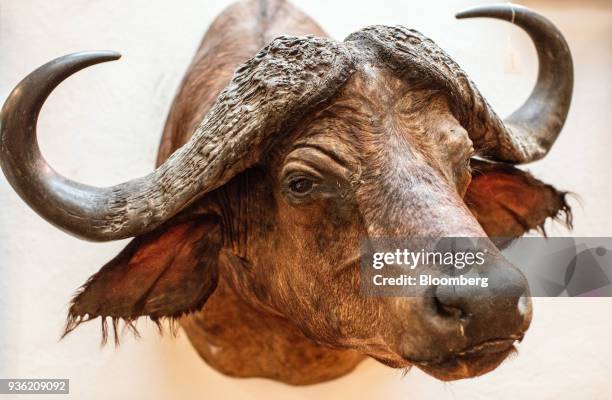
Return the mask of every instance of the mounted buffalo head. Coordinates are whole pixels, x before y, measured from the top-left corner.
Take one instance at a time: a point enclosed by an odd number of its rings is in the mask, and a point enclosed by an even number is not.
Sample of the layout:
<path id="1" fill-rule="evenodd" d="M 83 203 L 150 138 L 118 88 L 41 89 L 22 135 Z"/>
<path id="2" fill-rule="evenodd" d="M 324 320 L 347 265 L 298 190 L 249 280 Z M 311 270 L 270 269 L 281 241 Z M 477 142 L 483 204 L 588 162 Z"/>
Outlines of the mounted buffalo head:
<path id="1" fill-rule="evenodd" d="M 545 18 L 523 7 L 505 5 L 480 7 L 458 14 L 458 18 L 489 17 L 512 21 L 531 35 L 537 50 L 540 66 L 537 83 L 528 100 L 505 121 L 499 118 L 458 65 L 431 41 L 416 31 L 400 27 L 372 26 L 352 34 L 343 42 L 312 36 L 278 36 L 236 70 L 232 80 L 218 96 L 189 140 L 149 175 L 110 188 L 96 188 L 71 181 L 55 172 L 41 156 L 36 139 L 36 120 L 46 98 L 59 83 L 80 69 L 120 57 L 114 52 L 84 52 L 59 58 L 30 73 L 13 91 L 2 109 L 0 158 L 5 175 L 18 194 L 42 217 L 66 232 L 87 240 L 104 241 L 135 237 L 125 250 L 93 276 L 76 296 L 71 307 L 67 332 L 86 320 L 109 317 L 131 323 L 141 316 L 159 318 L 204 315 L 201 334 L 189 327 L 190 338 L 208 361 L 229 374 L 268 376 L 298 384 L 322 380 L 347 372 L 367 354 L 394 368 L 415 365 L 444 380 L 479 375 L 497 366 L 524 334 L 532 318 L 527 281 L 490 242 L 490 256 L 479 272 L 500 288 L 511 288 L 511 296 L 481 296 L 478 288 L 449 290 L 428 287 L 432 295 L 413 298 L 367 298 L 359 294 L 359 252 L 361 240 L 376 237 L 517 237 L 568 210 L 563 194 L 512 166 L 544 158 L 555 141 L 566 119 L 572 91 L 572 59 L 561 33 Z M 223 327 L 242 318 L 247 326 L 252 315 L 295 333 L 294 346 L 321 346 L 319 352 L 348 351 L 358 355 L 345 363 L 342 371 L 310 379 L 286 378 L 283 363 L 262 363 L 246 372 L 240 364 L 252 362 L 248 357 L 219 359 L 212 344 L 233 334 Z M 254 355 L 268 360 L 272 344 Z M 200 100 L 186 95 L 179 100 L 193 105 Z M 275 341 L 285 334 L 277 329 Z M 212 308 L 232 303 L 220 311 Z"/>

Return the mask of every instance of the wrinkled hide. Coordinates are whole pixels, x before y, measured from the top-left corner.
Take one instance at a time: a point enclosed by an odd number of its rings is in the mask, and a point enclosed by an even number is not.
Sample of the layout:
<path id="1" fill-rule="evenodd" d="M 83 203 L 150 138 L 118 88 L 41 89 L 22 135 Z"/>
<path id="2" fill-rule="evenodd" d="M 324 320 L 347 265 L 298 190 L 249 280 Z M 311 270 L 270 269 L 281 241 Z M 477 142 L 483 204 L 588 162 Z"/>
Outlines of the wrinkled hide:
<path id="1" fill-rule="evenodd" d="M 486 6 L 458 15 L 463 18 L 485 16 L 514 21 L 532 35 L 542 67 L 530 99 L 508 119 L 500 119 L 459 66 L 432 41 L 416 31 L 401 27 L 371 26 L 351 34 L 342 42 L 328 38 L 315 22 L 283 0 L 251 0 L 232 5 L 212 23 L 175 97 L 161 140 L 156 170 L 147 176 L 105 189 L 75 183 L 55 172 L 40 155 L 36 137 L 36 119 L 46 97 L 59 82 L 84 67 L 119 57 L 114 53 L 79 53 L 54 60 L 29 75 L 8 98 L 2 113 L 0 159 L 5 174 L 17 192 L 39 214 L 63 230 L 90 241 L 133 238 L 126 248 L 83 285 L 70 304 L 66 335 L 83 322 L 101 318 L 105 342 L 110 318 L 117 343 L 119 322 L 134 330 L 139 317 L 180 323 L 200 356 L 220 372 L 237 377 L 265 377 L 292 384 L 311 384 L 343 376 L 368 356 L 396 369 L 416 366 L 443 381 L 479 376 L 497 367 L 527 332 L 532 316 L 529 288 L 523 275 L 501 255 L 499 248 L 533 229 L 542 229 L 547 219 L 563 217 L 571 227 L 571 214 L 565 194 L 513 165 L 540 159 L 550 150 L 565 121 L 573 87 L 571 55 L 560 33 L 548 20 L 529 10 L 515 6 Z M 484 237 L 488 260 L 478 271 L 507 294 L 500 296 L 468 288 L 424 287 L 420 297 L 366 297 L 360 294 L 360 243 L 379 237 Z"/>

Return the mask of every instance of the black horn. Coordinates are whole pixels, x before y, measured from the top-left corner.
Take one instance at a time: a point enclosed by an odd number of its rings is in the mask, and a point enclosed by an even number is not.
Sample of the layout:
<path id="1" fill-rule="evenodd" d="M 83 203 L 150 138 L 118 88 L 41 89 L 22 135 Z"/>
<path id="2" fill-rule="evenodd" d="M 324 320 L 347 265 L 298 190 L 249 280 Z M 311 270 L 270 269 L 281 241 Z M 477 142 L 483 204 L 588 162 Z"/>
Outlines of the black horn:
<path id="1" fill-rule="evenodd" d="M 531 37 L 537 52 L 539 63 L 539 70 L 536 85 L 526 102 L 501 123 L 492 111 L 487 112 L 482 122 L 487 133 L 483 133 L 483 137 L 488 140 L 487 146 L 490 150 L 489 156 L 497 160 L 513 163 L 525 163 L 540 159 L 547 154 L 560 132 L 566 119 L 570 105 L 573 87 L 573 66 L 571 54 L 568 45 L 560 32 L 549 20 L 528 8 L 508 3 L 508 4 L 478 6 L 459 13 L 455 16 L 461 19 L 465 18 L 486 17 L 504 20 L 515 24 L 520 27 Z M 485 105 L 480 105 L 484 110 L 489 108 Z"/>
<path id="2" fill-rule="evenodd" d="M 107 188 L 97 188 L 69 180 L 56 172 L 44 159 L 38 146 L 36 125 L 40 109 L 49 95 L 62 81 L 83 68 L 119 58 L 116 52 L 82 52 L 60 57 L 38 68 L 19 83 L 7 98 L 0 114 L 0 165 L 9 182 L 24 201 L 43 218 L 59 228 L 80 238 L 96 241 L 106 241 L 136 236 L 151 231 L 212 190 L 224 184 L 236 174 L 258 162 L 269 138 L 334 93 L 350 75 L 350 52 L 337 43 L 321 38 L 283 36 L 274 40 L 237 70 L 232 80 L 196 129 L 190 140 L 154 171 L 146 176 Z"/>
<path id="3" fill-rule="evenodd" d="M 57 173 L 46 161 L 40 151 L 37 140 L 37 121 L 41 108 L 49 95 L 61 82 L 76 72 L 92 65 L 120 58 L 120 54 L 110 51 L 96 51 L 75 53 L 58 58 L 42 66 L 30 74 L 18 84 L 8 97 L 0 114 L 0 165 L 9 182 L 24 201 L 41 216 L 56 226 L 80 238 L 98 241 L 118 239 L 137 235 L 152 225 L 158 225 L 167 215 L 159 206 L 164 195 L 159 189 L 160 175 L 153 172 L 150 176 L 107 188 L 97 188 L 72 181 Z"/>

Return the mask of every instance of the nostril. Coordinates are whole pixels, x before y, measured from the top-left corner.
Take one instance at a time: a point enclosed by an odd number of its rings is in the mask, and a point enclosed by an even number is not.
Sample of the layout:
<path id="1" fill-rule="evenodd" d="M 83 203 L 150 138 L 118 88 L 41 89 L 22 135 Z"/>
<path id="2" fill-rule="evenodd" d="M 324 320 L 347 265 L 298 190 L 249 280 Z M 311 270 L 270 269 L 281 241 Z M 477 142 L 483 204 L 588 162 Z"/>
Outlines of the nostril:
<path id="1" fill-rule="evenodd" d="M 472 312 L 470 305 L 470 300 L 466 294 L 467 293 L 459 293 L 463 288 L 450 285 L 438 285 L 433 287 L 433 294 L 436 311 L 438 315 L 448 318 L 459 319 L 469 316 Z"/>
<path id="2" fill-rule="evenodd" d="M 434 296 L 433 299 L 435 309 L 437 314 L 447 318 L 452 318 L 457 319 L 462 318 L 465 314 L 463 309 L 457 306 L 444 303 L 438 296 Z"/>

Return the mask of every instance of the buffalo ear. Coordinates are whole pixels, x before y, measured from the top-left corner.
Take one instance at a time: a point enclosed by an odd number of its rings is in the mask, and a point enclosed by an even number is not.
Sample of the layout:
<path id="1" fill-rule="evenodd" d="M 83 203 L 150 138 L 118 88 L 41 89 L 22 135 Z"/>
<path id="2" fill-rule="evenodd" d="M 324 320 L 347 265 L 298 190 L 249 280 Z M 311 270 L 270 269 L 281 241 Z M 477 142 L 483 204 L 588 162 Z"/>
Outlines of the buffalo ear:
<path id="1" fill-rule="evenodd" d="M 201 308 L 216 287 L 218 279 L 217 259 L 221 243 L 220 227 L 216 220 L 209 217 L 179 221 L 172 221 L 151 232 L 133 239 L 122 252 L 104 266 L 84 284 L 72 301 L 64 335 L 76 328 L 80 323 L 102 317 L 103 344 L 107 336 L 106 318 L 110 317 L 113 323 L 115 338 L 117 343 L 117 324 L 122 318 L 128 327 L 133 328 L 133 323 L 139 316 L 148 316 L 157 323 L 163 317 L 174 318 Z"/>
<path id="2" fill-rule="evenodd" d="M 571 210 L 566 201 L 566 192 L 559 191 L 552 186 L 535 179 L 531 174 L 507 164 L 489 162 L 481 160 L 471 159 L 473 176 L 465 196 L 465 202 L 489 236 L 498 240 L 500 245 L 506 243 L 533 229 L 540 229 L 544 234 L 543 225 L 547 218 L 558 218 L 564 213 L 566 225 L 571 229 Z"/>

